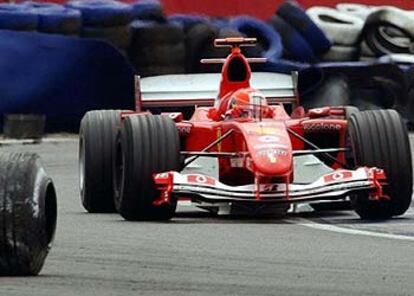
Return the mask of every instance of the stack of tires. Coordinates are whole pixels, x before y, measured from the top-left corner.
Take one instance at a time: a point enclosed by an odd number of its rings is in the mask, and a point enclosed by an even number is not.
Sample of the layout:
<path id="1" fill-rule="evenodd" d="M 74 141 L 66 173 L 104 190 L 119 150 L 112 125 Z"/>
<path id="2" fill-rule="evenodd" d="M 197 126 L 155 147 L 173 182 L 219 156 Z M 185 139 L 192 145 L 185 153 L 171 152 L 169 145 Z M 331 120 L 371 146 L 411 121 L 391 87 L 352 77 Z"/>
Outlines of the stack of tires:
<path id="1" fill-rule="evenodd" d="M 162 4 L 158 1 L 152 0 L 141 0 L 131 4 L 133 21 L 130 26 L 131 32 L 131 43 L 128 52 L 128 56 L 138 75 L 143 76 L 141 77 L 167 74 L 184 73 L 185 71 L 186 52 L 185 47 L 185 35 L 184 30 L 181 26 L 174 22 L 169 22 L 165 16 Z"/>
<path id="2" fill-rule="evenodd" d="M 212 22 L 209 17 L 203 15 L 193 14 L 188 15 L 184 14 L 173 14 L 168 17 L 168 21 L 183 27 L 184 31 L 187 32 L 194 26 L 198 24 L 212 24 Z"/>
<path id="3" fill-rule="evenodd" d="M 324 55 L 331 47 L 331 43 L 326 37 L 324 32 L 309 18 L 304 9 L 294 2 L 289 2 L 287 1 L 279 6 L 275 14 L 270 18 L 269 22 L 273 27 L 281 36 L 284 49 L 284 57 L 290 60 L 309 63 L 317 62 L 320 56 Z"/>
<path id="4" fill-rule="evenodd" d="M 57 34 L 69 36 L 79 36 L 81 28 L 81 13 L 77 10 L 65 7 L 61 5 L 50 3 L 41 3 L 28 1 L 21 4 L 38 15 L 38 23 L 36 29 L 38 32 L 45 33 Z"/>
<path id="5" fill-rule="evenodd" d="M 385 7 L 383 8 L 375 9 L 367 18 L 363 30 L 363 40 L 372 56 L 378 57 L 391 54 L 413 54 L 414 30 L 414 18 L 413 13 L 392 7 Z"/>
<path id="6" fill-rule="evenodd" d="M 185 47 L 185 34 L 182 27 L 169 23 L 161 23 L 142 21 L 137 20 L 131 23 L 130 27 L 132 36 L 130 46 L 128 52 L 128 56 L 138 75 L 144 77 L 149 76 L 168 74 L 185 73 L 186 52 Z"/>
<path id="7" fill-rule="evenodd" d="M 159 23 L 166 23 L 167 19 L 165 15 L 164 10 L 162 5 L 159 1 L 153 0 L 140 0 L 135 3 L 131 4 L 132 10 L 132 20 L 151 21 Z"/>
<path id="8" fill-rule="evenodd" d="M 368 16 L 373 12 L 373 8 L 369 6 L 361 4 L 349 3 L 341 3 L 336 6 L 336 9 L 340 12 L 344 14 L 359 18 L 365 22 Z M 364 40 L 361 40 L 360 47 L 360 52 L 359 61 L 372 61 L 376 59 L 376 55 L 368 46 Z"/>
<path id="9" fill-rule="evenodd" d="M 386 55 L 387 57 L 381 60 L 388 62 L 394 62 L 400 64 L 414 64 L 414 45 L 414 12 L 400 9 L 390 6 L 369 6 L 358 4 L 341 3 L 337 5 L 336 9 L 325 7 L 312 7 L 306 11 L 311 18 L 327 35 L 334 45 L 328 53 L 322 59 L 326 61 L 351 61 L 355 60 L 368 61 L 374 61 L 378 58 Z"/>
<path id="10" fill-rule="evenodd" d="M 131 6 L 114 0 L 92 0 L 90 1 L 72 1 L 67 4 L 67 7 L 79 10 L 82 16 L 82 24 L 81 37 L 85 38 L 98 39 L 106 41 L 110 43 L 122 52 L 125 52 L 129 46 L 131 35 L 129 25 L 132 15 L 132 10 Z"/>
<path id="11" fill-rule="evenodd" d="M 359 59 L 360 39 L 361 34 L 364 23 L 362 19 L 356 16 L 344 13 L 332 8 L 315 6 L 307 10 L 307 13 L 311 19 L 315 22 L 318 27 L 321 28 L 333 44 L 331 48 L 321 59 L 325 61 L 353 61 Z"/>
<path id="12" fill-rule="evenodd" d="M 252 37 L 257 39 L 257 44 L 256 46 L 262 54 L 262 56 L 266 58 L 270 61 L 275 61 L 282 57 L 283 51 L 283 47 L 281 38 L 278 32 L 274 30 L 271 26 L 255 18 L 248 16 L 239 16 L 231 19 L 228 24 L 229 28 L 240 32 L 243 36 L 248 37 Z"/>

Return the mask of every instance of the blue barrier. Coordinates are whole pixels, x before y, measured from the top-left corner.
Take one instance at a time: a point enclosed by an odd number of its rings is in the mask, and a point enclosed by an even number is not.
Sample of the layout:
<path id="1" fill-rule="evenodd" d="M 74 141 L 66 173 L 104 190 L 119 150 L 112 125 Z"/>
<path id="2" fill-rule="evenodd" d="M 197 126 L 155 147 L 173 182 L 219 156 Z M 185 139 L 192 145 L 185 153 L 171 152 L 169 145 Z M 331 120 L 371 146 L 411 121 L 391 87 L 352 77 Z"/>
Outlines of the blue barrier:
<path id="1" fill-rule="evenodd" d="M 2 117 L 6 113 L 43 114 L 47 115 L 47 131 L 73 131 L 77 130 L 81 117 L 89 110 L 96 109 L 130 109 L 134 108 L 133 70 L 123 56 L 114 48 L 105 42 L 38 33 L 34 34 L 23 32 L 6 31 L 0 30 L 0 126 L 3 122 Z"/>

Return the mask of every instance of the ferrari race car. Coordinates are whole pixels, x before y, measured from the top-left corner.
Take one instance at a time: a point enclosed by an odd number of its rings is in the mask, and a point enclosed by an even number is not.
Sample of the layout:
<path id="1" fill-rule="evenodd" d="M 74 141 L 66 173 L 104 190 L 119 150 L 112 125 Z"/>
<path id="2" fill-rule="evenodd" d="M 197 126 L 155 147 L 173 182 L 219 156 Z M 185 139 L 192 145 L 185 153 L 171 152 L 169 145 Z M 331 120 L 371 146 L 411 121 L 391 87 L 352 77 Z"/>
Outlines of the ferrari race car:
<path id="1" fill-rule="evenodd" d="M 0 158 L 0 276 L 26 276 L 37 275 L 41 270 L 52 245 L 55 232 L 57 216 L 57 207 L 56 194 L 52 179 L 46 173 L 41 163 L 38 155 L 31 153 L 1 153 Z"/>
<path id="2" fill-rule="evenodd" d="M 81 200 L 88 212 L 110 212 L 116 209 L 126 220 L 167 220 L 173 217 L 179 200 L 186 200 L 201 208 L 222 213 L 251 213 L 256 214 L 287 211 L 294 204 L 318 201 L 334 201 L 348 198 L 359 216 L 364 219 L 384 219 L 403 214 L 411 204 L 412 188 L 412 163 L 407 130 L 398 113 L 393 110 L 360 111 L 353 106 L 316 108 L 305 111 L 300 105 L 297 89 L 297 74 L 288 75 L 276 73 L 252 73 L 249 64 L 265 61 L 260 58 L 246 58 L 241 51 L 242 47 L 255 45 L 255 38 L 229 38 L 215 40 L 215 46 L 230 48 L 231 52 L 226 59 L 206 59 L 201 63 L 223 63 L 221 74 L 192 74 L 168 75 L 136 79 L 136 111 L 104 110 L 88 112 L 82 120 L 80 131 L 80 152 L 79 159 Z M 187 121 L 181 112 L 170 112 L 154 115 L 145 110 L 149 108 L 182 108 L 193 106 L 193 113 Z"/>

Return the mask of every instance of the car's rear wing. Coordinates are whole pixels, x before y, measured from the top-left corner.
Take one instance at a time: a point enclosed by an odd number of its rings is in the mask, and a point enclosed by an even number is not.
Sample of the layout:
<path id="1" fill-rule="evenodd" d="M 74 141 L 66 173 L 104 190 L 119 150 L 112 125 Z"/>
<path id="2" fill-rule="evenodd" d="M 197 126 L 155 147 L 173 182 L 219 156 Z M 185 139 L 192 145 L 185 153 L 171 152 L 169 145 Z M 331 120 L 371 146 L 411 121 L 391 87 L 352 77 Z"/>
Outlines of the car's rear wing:
<path id="1" fill-rule="evenodd" d="M 135 82 L 137 111 L 144 109 L 158 107 L 178 107 L 201 106 L 213 106 L 217 96 L 221 77 L 221 73 L 204 73 L 202 74 L 184 74 L 166 75 L 142 78 L 136 77 Z M 260 90 L 267 99 L 269 104 L 286 103 L 298 103 L 297 88 L 297 72 L 290 75 L 278 73 L 260 72 L 253 72 L 251 78 L 250 83 L 252 87 Z"/>

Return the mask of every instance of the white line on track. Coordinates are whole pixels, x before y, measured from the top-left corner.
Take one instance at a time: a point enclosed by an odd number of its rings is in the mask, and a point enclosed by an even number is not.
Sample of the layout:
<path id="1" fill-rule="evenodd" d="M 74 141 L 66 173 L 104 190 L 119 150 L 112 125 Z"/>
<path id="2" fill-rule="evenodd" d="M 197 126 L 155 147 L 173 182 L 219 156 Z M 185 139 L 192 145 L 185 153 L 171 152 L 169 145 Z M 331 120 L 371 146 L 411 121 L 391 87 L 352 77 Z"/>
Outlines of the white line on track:
<path id="1" fill-rule="evenodd" d="M 345 228 L 333 225 L 317 223 L 313 221 L 307 219 L 301 218 L 295 218 L 291 219 L 284 219 L 289 223 L 295 224 L 315 229 L 333 232 L 354 235 L 366 236 L 373 237 L 390 239 L 399 240 L 410 241 L 414 242 L 414 237 L 394 234 L 383 233 L 375 232 L 364 230 L 353 229 L 349 228 Z"/>

